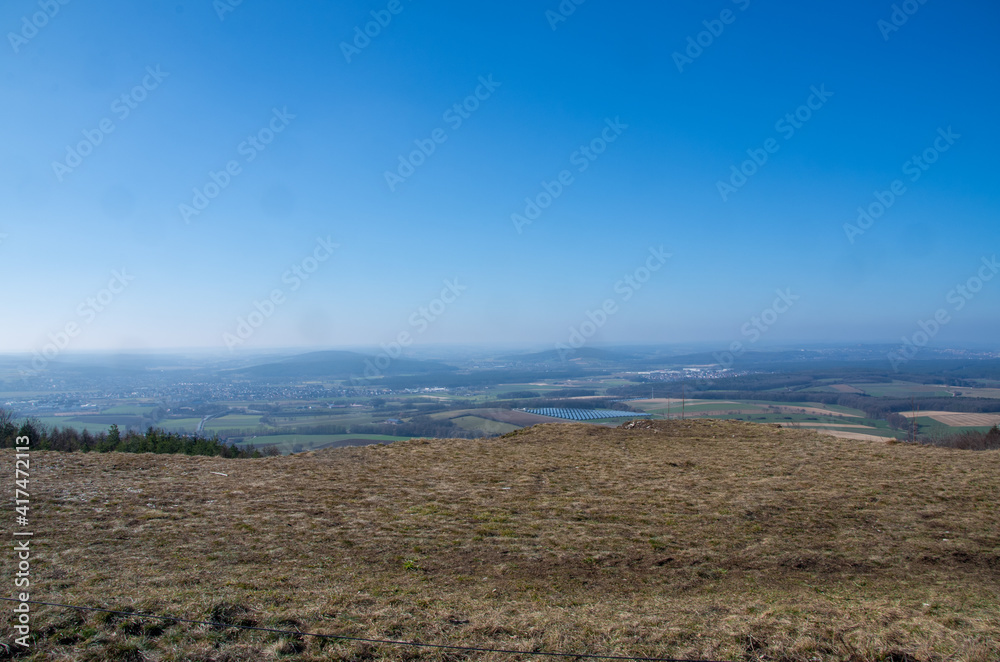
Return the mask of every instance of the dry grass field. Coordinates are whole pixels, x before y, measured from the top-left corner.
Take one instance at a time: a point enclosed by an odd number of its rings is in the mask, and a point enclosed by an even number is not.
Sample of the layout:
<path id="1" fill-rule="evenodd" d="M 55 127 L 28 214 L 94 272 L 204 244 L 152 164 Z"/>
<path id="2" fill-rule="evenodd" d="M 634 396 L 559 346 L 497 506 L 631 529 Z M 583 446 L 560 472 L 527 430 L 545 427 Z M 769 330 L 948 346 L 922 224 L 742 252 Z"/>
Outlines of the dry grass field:
<path id="1" fill-rule="evenodd" d="M 34 453 L 32 459 L 33 599 L 313 632 L 508 649 L 751 661 L 813 662 L 994 661 L 1000 658 L 1000 518 L 1000 451 L 971 452 L 895 443 L 842 440 L 808 431 L 725 421 L 638 421 L 616 429 L 578 424 L 546 424 L 489 440 L 414 440 L 383 446 L 335 449 L 254 461 L 153 455 Z M 33 650 L 15 660 L 530 660 L 533 656 L 411 648 L 144 620 L 36 607 Z M 12 587 L 13 561 L 0 555 L 0 583 Z M 13 473 L 13 451 L 0 451 L 4 484 Z M 0 641 L 10 642 L 10 618 L 0 621 Z"/>
<path id="2" fill-rule="evenodd" d="M 900 412 L 900 414 L 908 418 L 919 417 L 928 417 L 949 426 L 956 427 L 962 427 L 966 426 L 977 427 L 987 427 L 995 425 L 1000 425 L 1000 413 L 968 413 L 941 411 L 917 411 L 915 412 Z"/>
<path id="3" fill-rule="evenodd" d="M 821 429 L 816 432 L 844 439 L 860 440 L 867 441 L 888 441 L 896 438 L 882 435 L 837 430 Z"/>
<path id="4" fill-rule="evenodd" d="M 431 415 L 433 419 L 452 419 L 464 416 L 476 416 L 499 422 L 522 426 L 530 426 L 542 423 L 548 423 L 558 420 L 551 417 L 538 415 L 516 410 L 497 408 L 481 408 L 479 409 L 453 410 Z"/>
<path id="5" fill-rule="evenodd" d="M 853 414 L 822 408 L 793 405 L 784 406 L 784 405 L 770 406 L 770 410 L 782 413 L 788 413 L 809 414 L 849 418 L 859 418 L 860 416 Z"/>

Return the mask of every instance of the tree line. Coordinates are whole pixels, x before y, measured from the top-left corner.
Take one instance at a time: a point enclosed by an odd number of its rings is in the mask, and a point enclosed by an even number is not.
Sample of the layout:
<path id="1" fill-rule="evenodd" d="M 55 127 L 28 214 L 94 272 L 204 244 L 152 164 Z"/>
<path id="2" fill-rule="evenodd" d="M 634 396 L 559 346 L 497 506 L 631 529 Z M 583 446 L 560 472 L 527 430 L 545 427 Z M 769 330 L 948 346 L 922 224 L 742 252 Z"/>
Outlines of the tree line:
<path id="1" fill-rule="evenodd" d="M 191 437 L 151 427 L 144 433 L 133 431 L 121 432 L 117 425 L 111 425 L 107 432 L 101 432 L 95 435 L 86 430 L 80 432 L 73 428 L 54 426 L 50 428 L 31 418 L 16 424 L 11 413 L 0 408 L 0 448 L 14 448 L 17 444 L 17 437 L 29 437 L 31 450 L 47 450 L 69 452 L 118 452 L 197 455 L 230 458 L 257 458 L 271 454 L 266 448 L 264 453 L 252 446 L 240 448 L 220 441 L 217 435 L 210 438 L 195 436 Z"/>
<path id="2" fill-rule="evenodd" d="M 918 438 L 918 442 L 935 446 L 968 450 L 995 450 L 1000 449 L 1000 427 L 994 425 L 988 432 L 967 431 L 942 437 L 926 439 Z"/>

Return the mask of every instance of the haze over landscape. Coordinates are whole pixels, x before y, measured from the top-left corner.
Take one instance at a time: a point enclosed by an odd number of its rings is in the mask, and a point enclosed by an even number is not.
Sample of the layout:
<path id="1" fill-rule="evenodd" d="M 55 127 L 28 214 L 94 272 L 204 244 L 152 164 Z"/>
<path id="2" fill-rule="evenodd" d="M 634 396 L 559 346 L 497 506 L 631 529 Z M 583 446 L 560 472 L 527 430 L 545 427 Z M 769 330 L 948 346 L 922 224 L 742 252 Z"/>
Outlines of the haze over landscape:
<path id="1" fill-rule="evenodd" d="M 184 662 L 593 658 L 752 662 L 994 662 L 1000 658 L 1000 277 L 998 82 L 1000 5 L 982 0 L 896 0 L 809 5 L 738 0 L 690 3 L 609 3 L 598 0 L 486 3 L 379 0 L 324 2 L 10 0 L 0 7 L 3 156 L 0 160 L 0 486 L 7 495 L 0 573 L 0 661 Z"/>

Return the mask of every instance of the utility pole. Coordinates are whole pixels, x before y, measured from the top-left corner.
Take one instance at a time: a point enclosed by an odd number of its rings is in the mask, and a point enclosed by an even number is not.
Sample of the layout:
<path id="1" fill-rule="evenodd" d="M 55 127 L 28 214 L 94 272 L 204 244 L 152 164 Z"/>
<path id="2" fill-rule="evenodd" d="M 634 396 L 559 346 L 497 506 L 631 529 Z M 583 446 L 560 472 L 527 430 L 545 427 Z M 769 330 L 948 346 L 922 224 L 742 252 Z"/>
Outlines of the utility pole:
<path id="1" fill-rule="evenodd" d="M 685 387 L 682 381 L 682 413 L 681 420 L 684 420 L 685 416 L 685 406 L 686 402 Z"/>

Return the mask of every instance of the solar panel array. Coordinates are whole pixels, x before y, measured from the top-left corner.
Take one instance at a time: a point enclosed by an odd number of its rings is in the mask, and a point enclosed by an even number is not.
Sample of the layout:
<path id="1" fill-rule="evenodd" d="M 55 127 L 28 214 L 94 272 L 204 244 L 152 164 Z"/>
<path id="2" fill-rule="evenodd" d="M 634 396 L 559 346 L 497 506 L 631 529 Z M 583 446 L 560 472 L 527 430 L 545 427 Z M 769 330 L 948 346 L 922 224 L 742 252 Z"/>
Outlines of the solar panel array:
<path id="1" fill-rule="evenodd" d="M 536 409 L 524 409 L 523 411 L 533 414 L 578 421 L 587 420 L 618 418 L 639 418 L 651 416 L 649 414 L 626 411 L 605 409 L 548 408 L 538 408 Z"/>

